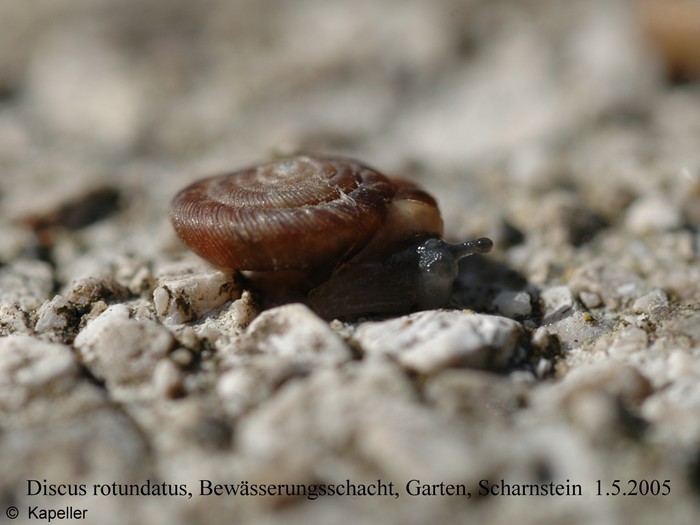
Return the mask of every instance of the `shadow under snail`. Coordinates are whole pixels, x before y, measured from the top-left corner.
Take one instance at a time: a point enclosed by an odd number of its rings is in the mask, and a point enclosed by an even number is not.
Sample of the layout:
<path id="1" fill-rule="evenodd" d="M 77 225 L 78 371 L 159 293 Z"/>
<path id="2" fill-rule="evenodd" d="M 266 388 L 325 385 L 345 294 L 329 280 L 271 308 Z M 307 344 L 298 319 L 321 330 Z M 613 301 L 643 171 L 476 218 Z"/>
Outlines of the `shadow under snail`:
<path id="1" fill-rule="evenodd" d="M 170 218 L 177 235 L 188 248 L 215 266 L 275 275 L 300 274 L 307 283 L 309 305 L 324 318 L 351 317 L 367 314 L 397 313 L 443 306 L 449 301 L 460 259 L 471 254 L 489 252 L 493 245 L 491 239 L 483 238 L 452 245 L 441 239 L 443 222 L 434 198 L 411 182 L 386 176 L 356 160 L 331 156 L 303 155 L 270 162 L 198 181 L 179 192 L 171 203 Z"/>

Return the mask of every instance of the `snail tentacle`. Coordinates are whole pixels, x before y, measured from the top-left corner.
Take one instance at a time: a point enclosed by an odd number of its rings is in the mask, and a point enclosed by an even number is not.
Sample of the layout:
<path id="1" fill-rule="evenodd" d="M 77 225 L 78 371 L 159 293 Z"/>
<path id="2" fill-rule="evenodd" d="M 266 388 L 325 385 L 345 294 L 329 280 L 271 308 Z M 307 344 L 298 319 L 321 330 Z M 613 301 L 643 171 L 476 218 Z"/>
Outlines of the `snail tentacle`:
<path id="1" fill-rule="evenodd" d="M 448 248 L 456 257 L 461 258 L 474 254 L 481 253 L 488 253 L 493 247 L 493 242 L 490 238 L 482 237 L 477 239 L 455 244 L 448 244 Z"/>

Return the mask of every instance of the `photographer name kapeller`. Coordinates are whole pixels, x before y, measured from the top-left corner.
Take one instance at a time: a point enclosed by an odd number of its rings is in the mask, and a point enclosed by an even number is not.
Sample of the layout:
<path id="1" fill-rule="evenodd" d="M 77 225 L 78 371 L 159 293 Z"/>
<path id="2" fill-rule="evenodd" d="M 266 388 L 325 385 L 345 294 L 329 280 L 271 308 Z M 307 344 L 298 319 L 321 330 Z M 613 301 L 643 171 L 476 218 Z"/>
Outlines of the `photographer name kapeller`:
<path id="1" fill-rule="evenodd" d="M 27 512 L 27 518 L 30 520 L 35 520 L 44 521 L 48 523 L 55 521 L 68 520 L 81 520 L 86 519 L 87 515 L 88 509 L 69 506 L 62 508 L 46 508 L 38 506 L 29 506 Z"/>

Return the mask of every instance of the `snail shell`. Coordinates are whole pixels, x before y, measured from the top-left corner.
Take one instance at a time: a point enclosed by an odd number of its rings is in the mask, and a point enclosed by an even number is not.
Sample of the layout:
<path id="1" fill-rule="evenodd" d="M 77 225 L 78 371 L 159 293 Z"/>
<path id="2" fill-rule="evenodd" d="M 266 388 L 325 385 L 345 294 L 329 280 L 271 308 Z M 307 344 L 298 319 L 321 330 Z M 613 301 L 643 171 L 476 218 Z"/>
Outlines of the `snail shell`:
<path id="1" fill-rule="evenodd" d="M 216 266 L 241 270 L 264 271 L 301 270 L 329 279 L 310 292 L 309 301 L 315 309 L 327 317 L 401 311 L 416 307 L 431 307 L 447 300 L 457 271 L 457 261 L 464 255 L 490 249 L 492 243 L 483 238 L 478 245 L 449 245 L 440 239 L 443 223 L 436 202 L 429 194 L 410 182 L 385 176 L 361 162 L 340 157 L 303 155 L 270 162 L 198 181 L 181 191 L 173 200 L 170 217 L 176 233 L 187 247 Z M 439 293 L 432 293 L 429 282 L 434 272 L 420 270 L 420 258 L 426 265 L 431 259 L 434 267 L 449 253 L 440 254 L 435 243 L 462 248 L 452 250 L 450 268 Z M 422 271 L 427 274 L 427 281 L 415 276 Z"/>

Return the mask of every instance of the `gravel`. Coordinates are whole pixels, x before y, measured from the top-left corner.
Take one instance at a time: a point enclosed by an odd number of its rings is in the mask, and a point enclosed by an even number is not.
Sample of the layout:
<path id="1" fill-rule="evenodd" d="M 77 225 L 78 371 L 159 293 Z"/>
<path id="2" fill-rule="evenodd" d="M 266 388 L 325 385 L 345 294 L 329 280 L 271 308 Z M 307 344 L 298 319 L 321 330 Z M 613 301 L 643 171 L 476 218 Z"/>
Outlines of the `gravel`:
<path id="1" fill-rule="evenodd" d="M 396 523 L 696 523 L 700 521 L 700 78 L 695 2 L 688 0 L 512 0 L 341 2 L 107 0 L 88 8 L 81 0 L 4 1 L 0 12 L 0 512 L 20 511 L 15 523 L 35 522 L 30 509 L 88 509 L 84 523 Z M 175 193 L 194 180 L 300 150 L 349 155 L 422 184 L 439 201 L 449 242 L 491 235 L 495 250 L 463 260 L 450 304 L 441 309 L 384 317 L 323 321 L 278 281 L 269 297 L 251 288 L 249 276 L 210 267 L 180 245 L 168 221 L 168 206 Z M 582 496 L 506 496 L 500 491 L 549 486 L 582 487 Z M 312 496 L 309 491 L 322 485 L 342 490 L 384 488 L 387 495 Z M 307 495 L 226 495 L 263 486 L 307 491 Z M 441 495 L 452 487 L 472 495 Z"/>

